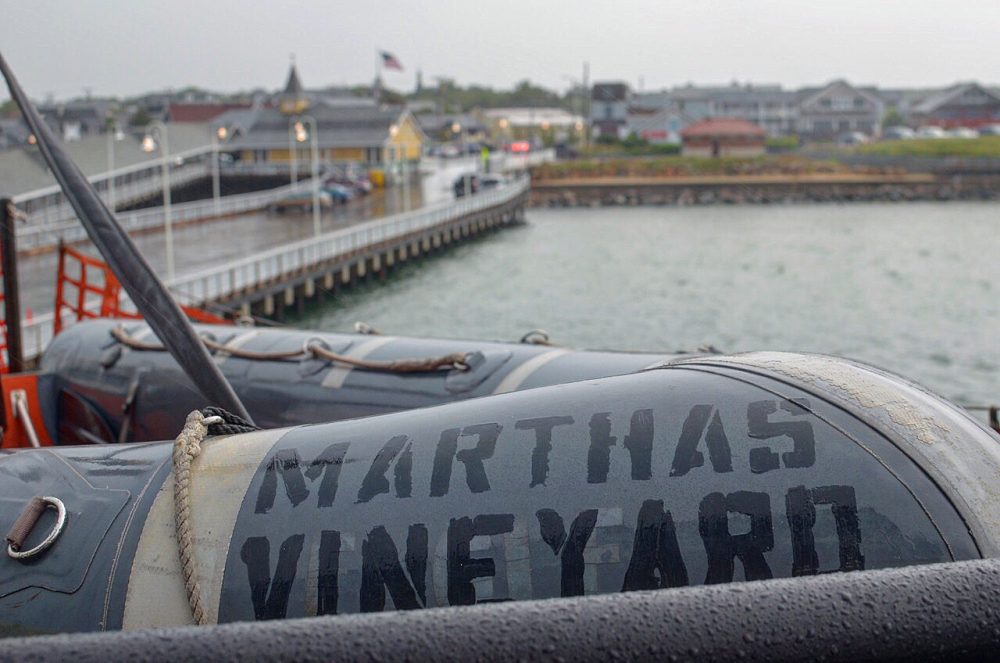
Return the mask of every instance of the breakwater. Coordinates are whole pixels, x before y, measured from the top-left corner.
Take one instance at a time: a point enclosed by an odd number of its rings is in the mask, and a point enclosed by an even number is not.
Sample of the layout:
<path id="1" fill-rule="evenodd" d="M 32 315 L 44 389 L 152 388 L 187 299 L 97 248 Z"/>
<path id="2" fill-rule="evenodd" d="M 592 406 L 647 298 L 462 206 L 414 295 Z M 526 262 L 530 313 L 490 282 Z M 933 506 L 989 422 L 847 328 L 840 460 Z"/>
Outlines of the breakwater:
<path id="1" fill-rule="evenodd" d="M 585 207 L 659 205 L 765 204 L 985 200 L 1000 200 L 1000 175 L 966 175 L 940 176 L 929 174 L 820 174 L 799 176 L 771 175 L 694 177 L 674 177 L 570 178 L 533 181 L 530 202 L 533 207 Z"/>

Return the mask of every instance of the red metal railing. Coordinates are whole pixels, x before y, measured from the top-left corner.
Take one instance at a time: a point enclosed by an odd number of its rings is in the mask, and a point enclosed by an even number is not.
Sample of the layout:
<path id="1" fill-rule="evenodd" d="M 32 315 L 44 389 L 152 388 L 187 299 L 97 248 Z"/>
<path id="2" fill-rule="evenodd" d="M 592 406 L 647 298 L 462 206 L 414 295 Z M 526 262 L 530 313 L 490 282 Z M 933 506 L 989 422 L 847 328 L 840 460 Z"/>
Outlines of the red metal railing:
<path id="1" fill-rule="evenodd" d="M 64 319 L 64 314 L 73 322 L 96 318 L 116 318 L 141 319 L 142 315 L 121 308 L 121 285 L 110 269 L 103 261 L 87 255 L 69 246 L 61 245 L 59 251 L 55 303 L 54 334 L 58 334 L 67 323 Z M 197 308 L 182 306 L 182 310 L 194 321 L 215 324 L 227 324 L 227 320 L 221 317 Z M 87 308 L 88 299 L 96 295 L 101 303 L 98 308 Z M 70 274 L 73 265 L 77 275 Z"/>

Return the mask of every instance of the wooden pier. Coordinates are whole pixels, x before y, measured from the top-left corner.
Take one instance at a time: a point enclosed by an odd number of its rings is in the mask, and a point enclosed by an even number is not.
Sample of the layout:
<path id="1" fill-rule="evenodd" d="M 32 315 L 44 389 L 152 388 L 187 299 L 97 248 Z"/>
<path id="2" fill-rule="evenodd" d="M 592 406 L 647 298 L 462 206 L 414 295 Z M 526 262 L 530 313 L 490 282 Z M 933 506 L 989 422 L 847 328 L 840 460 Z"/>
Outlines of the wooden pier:
<path id="1" fill-rule="evenodd" d="M 211 309 L 213 304 L 222 304 L 227 310 L 238 309 L 243 314 L 282 320 L 287 309 L 292 308 L 301 315 L 308 302 L 322 302 L 344 288 L 375 279 L 383 278 L 396 267 L 443 251 L 458 243 L 523 222 L 528 196 L 526 181 L 511 185 L 522 192 L 509 191 L 495 203 L 470 209 L 456 209 L 453 217 L 446 217 L 431 225 L 376 239 L 368 244 L 305 264 L 300 264 L 282 272 L 224 294 L 199 300 L 197 304 Z M 174 290 L 178 294 L 184 293 L 179 284 Z"/>

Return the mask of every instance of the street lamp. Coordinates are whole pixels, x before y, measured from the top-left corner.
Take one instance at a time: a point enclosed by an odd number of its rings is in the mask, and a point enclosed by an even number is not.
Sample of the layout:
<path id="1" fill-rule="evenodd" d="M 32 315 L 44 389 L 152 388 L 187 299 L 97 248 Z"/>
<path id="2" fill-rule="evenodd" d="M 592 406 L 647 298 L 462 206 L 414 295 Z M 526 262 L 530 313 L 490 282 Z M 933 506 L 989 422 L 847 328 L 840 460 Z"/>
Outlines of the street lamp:
<path id="1" fill-rule="evenodd" d="M 228 136 L 228 129 L 224 126 L 219 126 L 216 131 L 212 132 L 212 166 L 213 188 L 214 209 L 216 217 L 221 216 L 219 158 L 219 145 L 220 141 L 225 141 Z"/>
<path id="2" fill-rule="evenodd" d="M 312 116 L 302 115 L 294 125 L 294 137 L 299 144 L 311 138 L 311 159 L 312 197 L 314 235 L 319 236 L 321 232 L 321 222 L 319 200 L 319 168 L 318 145 L 318 133 L 316 121 Z M 303 121 L 309 125 L 310 131 L 306 130 Z"/>
<path id="3" fill-rule="evenodd" d="M 163 191 L 164 223 L 168 285 L 175 279 L 175 268 L 173 246 L 171 206 L 171 195 L 168 133 L 166 125 L 157 119 L 148 125 L 147 132 L 142 141 L 142 148 L 145 153 L 152 153 L 157 148 L 157 141 L 160 145 Z"/>
<path id="4" fill-rule="evenodd" d="M 294 118 L 289 118 L 289 148 L 290 170 L 290 184 L 294 190 L 297 180 L 297 149 L 296 140 L 298 132 L 295 129 L 296 126 L 301 126 L 301 122 L 294 121 Z"/>
<path id="5" fill-rule="evenodd" d="M 108 185 L 108 205 L 111 212 L 114 213 L 116 207 L 115 184 L 115 142 L 123 140 L 125 136 L 115 121 L 114 121 L 107 132 L 107 149 L 108 171 L 110 176 L 107 181 Z"/>
<path id="6" fill-rule="evenodd" d="M 393 146 L 393 157 L 401 156 L 400 163 L 400 175 L 403 185 L 403 205 L 404 211 L 409 211 L 410 207 L 410 189 L 407 168 L 407 157 L 405 147 Z M 389 129 L 390 137 L 395 138 L 399 133 L 399 128 L 396 124 L 392 124 Z"/>
<path id="7" fill-rule="evenodd" d="M 451 127 L 452 132 L 458 135 L 461 154 L 463 162 L 466 155 L 465 151 L 464 139 L 461 135 L 462 127 L 458 121 L 454 121 Z M 471 194 L 471 175 L 463 174 L 463 180 L 464 184 L 465 196 L 467 199 Z"/>

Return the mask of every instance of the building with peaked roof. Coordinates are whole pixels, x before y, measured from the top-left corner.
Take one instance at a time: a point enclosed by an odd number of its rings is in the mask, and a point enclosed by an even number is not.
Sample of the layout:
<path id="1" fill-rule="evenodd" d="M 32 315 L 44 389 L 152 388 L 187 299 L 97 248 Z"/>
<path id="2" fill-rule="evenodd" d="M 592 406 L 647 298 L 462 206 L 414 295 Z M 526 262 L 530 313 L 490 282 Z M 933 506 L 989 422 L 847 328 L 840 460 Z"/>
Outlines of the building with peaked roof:
<path id="1" fill-rule="evenodd" d="M 912 106 L 909 110 L 909 120 L 916 125 L 935 125 L 945 127 L 976 127 L 989 124 L 1000 123 L 1000 95 L 976 83 L 962 83 L 928 95 Z"/>
<path id="2" fill-rule="evenodd" d="M 659 108 L 647 110 L 641 107 L 631 107 L 626 117 L 625 130 L 629 136 L 633 134 L 651 144 L 670 144 L 677 145 L 681 144 L 681 130 L 692 123 L 693 119 L 682 112 L 676 106 L 668 105 Z"/>
<path id="3" fill-rule="evenodd" d="M 293 126 L 302 120 L 306 131 L 311 130 L 310 118 L 316 122 L 319 157 L 322 162 L 360 164 L 372 169 L 400 160 L 418 161 L 421 157 L 426 136 L 410 112 L 404 108 L 374 105 L 369 99 L 359 99 L 357 103 L 349 104 L 346 99 L 332 104 L 310 98 L 302 84 L 293 63 L 283 91 L 279 97 L 277 107 L 258 107 L 227 112 L 212 120 L 213 128 L 226 127 L 229 137 L 223 149 L 244 164 L 275 164 L 308 163 L 311 159 L 311 139 L 297 142 Z"/>
<path id="4" fill-rule="evenodd" d="M 589 120 L 592 128 L 598 136 L 611 136 L 623 138 L 624 128 L 631 95 L 627 84 L 623 82 L 603 82 L 594 84 L 591 91 L 590 116 Z"/>
<path id="5" fill-rule="evenodd" d="M 807 89 L 800 91 L 800 97 L 797 127 L 799 135 L 809 140 L 833 140 L 844 133 L 859 132 L 869 135 L 875 135 L 879 133 L 885 107 L 884 103 L 873 91 L 853 86 L 844 80 L 836 80 L 820 89 Z"/>
<path id="6" fill-rule="evenodd" d="M 682 154 L 686 156 L 713 157 L 733 156 L 738 157 L 758 156 L 765 153 L 766 131 L 752 122 L 736 118 L 708 118 L 690 125 L 681 131 L 682 145 Z"/>
<path id="7" fill-rule="evenodd" d="M 42 105 L 38 107 L 38 112 L 54 132 L 65 141 L 75 141 L 87 136 L 99 134 L 105 130 L 107 122 L 112 116 L 112 102 L 107 100 L 82 100 L 59 104 Z"/>
<path id="8" fill-rule="evenodd" d="M 368 167 L 379 167 L 385 163 L 403 158 L 409 161 L 420 160 L 425 135 L 409 112 L 398 108 L 315 106 L 310 108 L 307 116 L 316 121 L 319 158 L 326 162 L 363 164 Z M 216 126 L 226 126 L 231 136 L 224 149 L 243 163 L 272 164 L 287 164 L 294 160 L 304 164 L 311 160 L 311 141 L 296 143 L 291 127 L 305 115 L 287 115 L 274 108 L 262 108 L 250 113 L 238 111 L 220 116 L 212 123 Z M 305 122 L 306 130 L 310 128 L 309 122 Z"/>
<path id="9" fill-rule="evenodd" d="M 300 114 L 306 111 L 310 107 L 310 102 L 299 78 L 297 70 L 293 62 L 290 67 L 288 77 L 283 91 L 279 98 L 279 107 L 281 112 L 286 115 Z"/>

